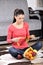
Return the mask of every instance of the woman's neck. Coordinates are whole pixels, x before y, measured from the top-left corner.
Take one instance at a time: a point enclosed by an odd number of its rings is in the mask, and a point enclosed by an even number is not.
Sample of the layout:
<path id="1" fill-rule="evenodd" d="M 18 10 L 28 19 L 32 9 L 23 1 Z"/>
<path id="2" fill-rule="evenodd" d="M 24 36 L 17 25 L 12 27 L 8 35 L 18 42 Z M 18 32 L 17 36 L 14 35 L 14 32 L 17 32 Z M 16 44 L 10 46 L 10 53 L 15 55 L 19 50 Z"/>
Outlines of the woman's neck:
<path id="1" fill-rule="evenodd" d="M 24 22 L 18 23 L 16 20 L 15 24 L 18 25 L 22 25 L 23 23 Z"/>
<path id="2" fill-rule="evenodd" d="M 13 22 L 13 26 L 16 26 L 14 27 L 21 29 L 19 28 L 23 28 L 23 22 L 19 24 L 15 22 L 14 24 Z"/>

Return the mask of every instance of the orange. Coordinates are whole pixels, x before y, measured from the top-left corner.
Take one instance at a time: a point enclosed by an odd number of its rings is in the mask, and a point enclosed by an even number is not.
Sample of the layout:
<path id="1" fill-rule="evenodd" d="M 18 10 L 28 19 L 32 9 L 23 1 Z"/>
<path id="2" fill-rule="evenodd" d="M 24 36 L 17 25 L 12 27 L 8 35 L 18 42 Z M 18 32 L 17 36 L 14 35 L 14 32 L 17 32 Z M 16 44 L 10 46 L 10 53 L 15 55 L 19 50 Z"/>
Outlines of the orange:
<path id="1" fill-rule="evenodd" d="M 18 46 L 21 46 L 19 45 L 21 44 L 17 43 Z"/>
<path id="2" fill-rule="evenodd" d="M 29 57 L 32 57 L 32 54 L 29 54 Z"/>
<path id="3" fill-rule="evenodd" d="M 29 51 L 29 54 L 32 54 L 33 51 Z"/>
<path id="4" fill-rule="evenodd" d="M 30 55 L 29 54 L 28 51 L 25 55 L 26 56 Z"/>
<path id="5" fill-rule="evenodd" d="M 29 56 L 26 56 L 27 59 L 29 59 Z"/>
<path id="6" fill-rule="evenodd" d="M 25 56 L 25 58 L 29 59 L 29 56 Z"/>
<path id="7" fill-rule="evenodd" d="M 30 60 L 33 60 L 34 58 L 35 57 L 31 57 Z"/>

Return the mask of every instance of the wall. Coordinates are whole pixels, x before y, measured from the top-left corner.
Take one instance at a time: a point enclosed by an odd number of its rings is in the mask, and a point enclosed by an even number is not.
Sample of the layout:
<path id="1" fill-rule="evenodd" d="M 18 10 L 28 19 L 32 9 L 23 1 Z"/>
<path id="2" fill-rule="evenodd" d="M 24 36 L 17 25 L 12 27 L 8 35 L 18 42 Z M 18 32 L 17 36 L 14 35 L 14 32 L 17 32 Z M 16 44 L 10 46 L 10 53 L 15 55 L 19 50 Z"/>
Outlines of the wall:
<path id="1" fill-rule="evenodd" d="M 7 34 L 7 30 L 10 23 L 11 24 L 13 21 L 13 17 L 14 11 L 16 8 L 20 8 L 24 10 L 25 16 L 25 21 L 29 21 L 29 17 L 28 8 L 27 1 L 25 0 L 0 0 L 0 36 L 6 35 Z"/>
<path id="2" fill-rule="evenodd" d="M 37 6 L 39 7 L 43 7 L 43 0 L 37 0 Z"/>
<path id="3" fill-rule="evenodd" d="M 22 0 L 23 1 L 19 0 L 0 0 L 0 22 L 3 21 L 3 22 L 8 20 L 12 20 L 13 19 L 13 15 L 14 11 L 16 8 L 20 8 L 24 10 L 26 16 L 25 19 L 26 20 L 28 21 L 28 15 L 29 17 L 28 12 L 27 1 L 25 0 L 26 1 Z"/>
<path id="4" fill-rule="evenodd" d="M 9 24 L 11 24 L 13 21 L 13 17 L 14 11 L 16 8 L 20 8 L 24 10 L 25 14 L 25 21 L 28 21 L 29 23 L 30 30 L 36 30 L 41 29 L 41 21 L 39 20 L 29 20 L 29 16 L 28 7 L 29 6 L 31 5 L 33 8 L 33 10 L 36 6 L 35 3 L 36 5 L 36 0 L 30 0 L 32 1 L 28 0 L 28 2 L 25 0 L 0 0 L 0 36 L 4 36 L 7 35 L 7 31 Z M 27 5 L 27 3 L 28 3 L 28 4 Z M 33 4 L 34 4 L 34 5 L 33 6 Z"/>
<path id="5" fill-rule="evenodd" d="M 27 0 L 28 6 L 28 7 L 32 7 L 34 11 L 35 10 L 37 9 L 41 10 L 39 9 L 43 10 L 43 0 Z"/>
<path id="6" fill-rule="evenodd" d="M 37 0 L 27 0 L 28 6 L 28 7 L 32 7 L 34 10 L 37 6 Z"/>

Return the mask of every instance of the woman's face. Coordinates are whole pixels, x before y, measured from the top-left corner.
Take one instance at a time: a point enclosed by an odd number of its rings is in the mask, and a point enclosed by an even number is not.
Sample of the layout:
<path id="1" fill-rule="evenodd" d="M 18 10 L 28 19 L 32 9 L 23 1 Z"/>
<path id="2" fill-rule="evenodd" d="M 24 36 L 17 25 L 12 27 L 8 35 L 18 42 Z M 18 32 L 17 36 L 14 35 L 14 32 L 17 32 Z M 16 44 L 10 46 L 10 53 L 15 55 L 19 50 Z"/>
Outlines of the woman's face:
<path id="1" fill-rule="evenodd" d="M 24 15 L 20 14 L 21 15 L 15 16 L 15 18 L 17 23 L 19 24 L 24 21 Z"/>

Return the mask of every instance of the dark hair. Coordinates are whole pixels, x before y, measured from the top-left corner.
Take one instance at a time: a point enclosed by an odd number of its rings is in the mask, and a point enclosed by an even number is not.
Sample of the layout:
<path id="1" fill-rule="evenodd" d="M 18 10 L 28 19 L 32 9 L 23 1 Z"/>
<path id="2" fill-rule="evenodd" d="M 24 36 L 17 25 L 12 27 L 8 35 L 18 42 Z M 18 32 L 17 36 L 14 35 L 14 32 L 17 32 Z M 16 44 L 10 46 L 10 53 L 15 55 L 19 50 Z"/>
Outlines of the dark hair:
<path id="1" fill-rule="evenodd" d="M 24 15 L 24 11 L 21 9 L 15 9 L 14 14 L 14 16 L 16 16 L 20 15 L 20 14 Z M 13 22 L 13 23 L 17 21 L 16 20 L 15 17 L 14 17 Z"/>

